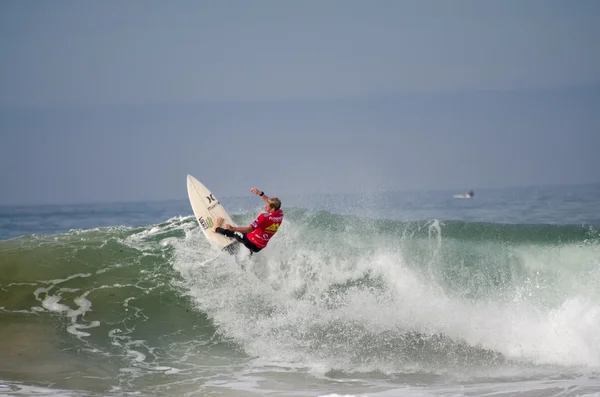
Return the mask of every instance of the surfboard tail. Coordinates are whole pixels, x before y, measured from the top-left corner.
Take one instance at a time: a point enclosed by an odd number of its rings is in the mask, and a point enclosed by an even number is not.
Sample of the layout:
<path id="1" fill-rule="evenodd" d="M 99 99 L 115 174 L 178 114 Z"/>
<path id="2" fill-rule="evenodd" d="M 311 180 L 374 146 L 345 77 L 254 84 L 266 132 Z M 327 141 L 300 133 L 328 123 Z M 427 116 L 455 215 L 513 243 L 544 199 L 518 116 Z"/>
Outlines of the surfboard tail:
<path id="1" fill-rule="evenodd" d="M 235 256 L 239 251 L 240 245 L 240 243 L 235 242 L 225 247 L 224 246 L 223 250 L 230 254 Z"/>

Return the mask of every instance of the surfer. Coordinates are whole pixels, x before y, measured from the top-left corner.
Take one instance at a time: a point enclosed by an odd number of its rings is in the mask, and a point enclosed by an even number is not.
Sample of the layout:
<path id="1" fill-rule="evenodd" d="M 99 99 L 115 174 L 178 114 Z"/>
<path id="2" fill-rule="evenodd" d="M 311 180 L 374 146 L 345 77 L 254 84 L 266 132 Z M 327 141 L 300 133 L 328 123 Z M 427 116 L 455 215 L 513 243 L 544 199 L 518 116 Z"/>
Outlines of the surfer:
<path id="1" fill-rule="evenodd" d="M 471 190 L 469 192 L 462 194 L 457 194 L 452 197 L 456 198 L 473 198 L 474 196 L 474 192 L 475 191 Z"/>
<path id="2" fill-rule="evenodd" d="M 281 201 L 275 197 L 268 197 L 261 191 L 256 188 L 251 188 L 251 192 L 261 197 L 265 203 L 265 213 L 261 213 L 249 226 L 242 226 L 236 227 L 229 224 L 222 225 L 224 219 L 220 217 L 216 219 L 213 229 L 214 233 L 219 233 L 231 238 L 234 238 L 245 246 L 252 252 L 258 252 L 267 246 L 269 241 L 277 231 L 282 222 L 284 214 L 281 208 Z"/>

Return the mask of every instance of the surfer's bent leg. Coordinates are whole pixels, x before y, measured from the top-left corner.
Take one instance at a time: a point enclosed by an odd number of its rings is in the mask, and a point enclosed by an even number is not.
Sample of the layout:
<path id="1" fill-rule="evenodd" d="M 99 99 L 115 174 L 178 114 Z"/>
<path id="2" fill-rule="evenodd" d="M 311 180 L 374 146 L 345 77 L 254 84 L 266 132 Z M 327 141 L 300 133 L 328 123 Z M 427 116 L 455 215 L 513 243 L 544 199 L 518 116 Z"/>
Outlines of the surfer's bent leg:
<path id="1" fill-rule="evenodd" d="M 215 232 L 219 233 L 228 237 L 236 239 L 239 242 L 243 244 L 251 250 L 255 252 L 259 252 L 257 250 L 258 248 L 247 239 L 246 235 L 238 232 L 234 232 L 228 229 L 220 228 L 222 227 L 216 227 Z M 252 248 L 247 244 L 251 244 L 250 245 L 255 248 Z"/>
<path id="2" fill-rule="evenodd" d="M 226 236 L 232 238 L 236 239 L 238 242 L 243 244 L 243 238 L 239 234 L 234 232 L 230 230 L 219 227 L 216 227 L 214 230 L 215 232 Z M 223 249 L 226 251 L 231 255 L 236 255 L 239 249 L 240 244 L 235 243 L 227 246 Z"/>
<path id="3" fill-rule="evenodd" d="M 239 241 L 251 251 L 251 253 L 255 253 L 260 251 L 261 249 L 259 248 L 250 241 L 248 239 L 246 235 L 247 234 L 244 234 L 242 239 L 241 240 L 237 240 Z"/>
<path id="4" fill-rule="evenodd" d="M 253 253 L 259 252 L 261 249 L 248 240 L 246 234 L 237 233 L 230 230 L 219 227 L 216 227 L 214 230 L 215 232 L 226 236 L 235 239 L 249 249 Z"/>
<path id="5" fill-rule="evenodd" d="M 228 229 L 220 228 L 222 227 L 217 227 L 215 230 L 215 232 L 226 236 L 232 238 L 236 238 L 236 240 L 240 241 L 237 237 L 237 235 L 232 231 Z"/>
<path id="6" fill-rule="evenodd" d="M 216 232 L 235 239 L 249 250 L 251 255 L 256 252 L 261 250 L 251 242 L 247 238 L 246 234 L 237 233 L 230 230 L 218 227 L 214 230 Z M 236 254 L 240 244 L 231 244 L 224 249 L 230 254 L 234 255 Z"/>

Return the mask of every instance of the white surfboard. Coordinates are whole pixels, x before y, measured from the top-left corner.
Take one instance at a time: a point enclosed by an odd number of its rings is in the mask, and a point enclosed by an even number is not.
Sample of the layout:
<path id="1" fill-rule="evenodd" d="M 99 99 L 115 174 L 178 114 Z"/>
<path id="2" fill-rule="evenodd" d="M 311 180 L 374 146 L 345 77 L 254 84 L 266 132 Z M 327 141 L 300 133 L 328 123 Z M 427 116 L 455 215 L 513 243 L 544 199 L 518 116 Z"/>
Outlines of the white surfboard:
<path id="1" fill-rule="evenodd" d="M 466 199 L 471 198 L 470 196 L 463 194 L 456 194 L 452 197 L 455 198 L 462 199 Z"/>
<path id="2" fill-rule="evenodd" d="M 228 223 L 235 226 L 229 215 L 210 190 L 194 177 L 188 174 L 187 177 L 187 187 L 189 199 L 195 216 L 206 238 L 213 244 L 221 248 L 224 248 L 236 242 L 235 240 L 220 234 L 212 231 L 215 220 L 219 217 L 225 218 L 223 224 Z"/>

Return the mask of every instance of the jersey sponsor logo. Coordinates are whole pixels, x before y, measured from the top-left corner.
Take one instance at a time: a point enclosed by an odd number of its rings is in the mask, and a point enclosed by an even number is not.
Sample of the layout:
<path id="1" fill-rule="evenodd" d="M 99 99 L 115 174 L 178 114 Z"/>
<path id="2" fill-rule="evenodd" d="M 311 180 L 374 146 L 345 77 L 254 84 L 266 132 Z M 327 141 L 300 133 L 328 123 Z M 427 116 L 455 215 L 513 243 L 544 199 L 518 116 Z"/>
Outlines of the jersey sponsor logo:
<path id="1" fill-rule="evenodd" d="M 273 233 L 277 232 L 278 228 L 279 228 L 279 224 L 275 223 L 269 226 L 270 227 L 265 228 L 265 231 L 269 231 Z"/>

